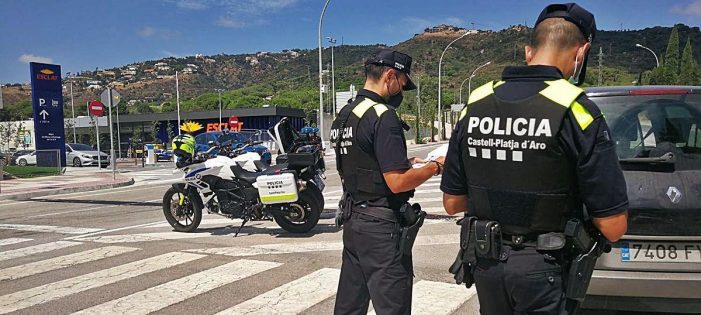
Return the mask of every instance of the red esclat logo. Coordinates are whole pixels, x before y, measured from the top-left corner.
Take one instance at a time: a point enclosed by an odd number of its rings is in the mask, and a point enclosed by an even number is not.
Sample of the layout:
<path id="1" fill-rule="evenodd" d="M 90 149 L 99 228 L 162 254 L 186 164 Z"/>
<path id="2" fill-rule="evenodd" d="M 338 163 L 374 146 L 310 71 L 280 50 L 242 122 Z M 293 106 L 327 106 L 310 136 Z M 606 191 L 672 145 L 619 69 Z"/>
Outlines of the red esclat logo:
<path id="1" fill-rule="evenodd" d="M 54 81 L 58 80 L 58 76 L 56 75 L 55 75 L 54 71 L 48 69 L 44 69 L 39 71 L 41 73 L 37 73 L 36 78 L 39 80 L 47 80 Z"/>

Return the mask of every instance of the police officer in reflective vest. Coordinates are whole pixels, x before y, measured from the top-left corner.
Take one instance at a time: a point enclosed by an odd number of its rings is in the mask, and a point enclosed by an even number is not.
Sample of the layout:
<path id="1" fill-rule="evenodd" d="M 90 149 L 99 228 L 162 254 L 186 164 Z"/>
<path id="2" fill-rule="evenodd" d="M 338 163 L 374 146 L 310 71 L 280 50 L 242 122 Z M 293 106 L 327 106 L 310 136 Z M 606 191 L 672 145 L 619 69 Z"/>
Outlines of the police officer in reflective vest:
<path id="1" fill-rule="evenodd" d="M 529 45 L 524 49 L 527 66 L 505 67 L 501 81 L 490 82 L 473 91 L 451 138 L 441 185 L 444 206 L 448 214 L 467 212 L 462 224 L 465 243 L 463 261 L 457 260 L 451 268 L 458 282 L 475 283 L 482 314 L 571 314 L 576 312 L 577 301 L 570 299 L 567 291 L 572 287 L 583 295 L 586 289 L 578 286 L 567 274 L 576 261 L 570 253 L 572 241 L 568 232 L 585 230 L 578 224 L 587 221 L 594 234 L 615 242 L 626 232 L 628 202 L 625 183 L 608 127 L 599 109 L 578 86 L 584 79 L 588 52 L 596 31 L 594 16 L 579 5 L 569 3 L 548 5 L 538 17 Z M 577 281 L 588 281 L 587 276 Z"/>
<path id="2" fill-rule="evenodd" d="M 371 300 L 377 314 L 409 314 L 411 310 L 413 267 L 411 255 L 411 246 L 425 214 L 416 207 L 407 204 L 415 188 L 433 176 L 442 173 L 444 157 L 426 163 L 421 167 L 411 167 L 416 162 L 426 162 L 416 158 L 408 159 L 404 133 L 405 125 L 394 110 L 402 102 L 402 91 L 416 89 L 409 76 L 412 60 L 408 55 L 388 49 L 383 49 L 365 62 L 366 83 L 363 89 L 358 91 L 356 99 L 342 109 L 332 126 L 330 141 L 336 152 L 337 169 L 342 180 L 344 195 L 340 205 L 341 213 L 337 215 L 337 223 L 343 225 L 343 241 L 342 266 L 334 314 L 366 314 Z M 419 214 L 418 218 L 407 219 L 408 214 Z"/>

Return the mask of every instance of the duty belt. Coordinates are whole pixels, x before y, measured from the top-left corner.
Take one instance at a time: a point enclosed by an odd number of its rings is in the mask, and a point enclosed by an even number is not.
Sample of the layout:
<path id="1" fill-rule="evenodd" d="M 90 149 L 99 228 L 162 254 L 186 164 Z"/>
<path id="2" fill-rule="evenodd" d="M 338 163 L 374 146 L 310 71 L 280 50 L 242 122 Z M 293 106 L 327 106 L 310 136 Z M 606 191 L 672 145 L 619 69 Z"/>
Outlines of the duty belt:
<path id="1" fill-rule="evenodd" d="M 373 207 L 369 206 L 365 203 L 354 206 L 351 211 L 357 213 L 365 215 L 392 222 L 393 223 L 398 223 L 398 219 L 396 214 L 394 210 L 388 208 L 378 207 Z"/>

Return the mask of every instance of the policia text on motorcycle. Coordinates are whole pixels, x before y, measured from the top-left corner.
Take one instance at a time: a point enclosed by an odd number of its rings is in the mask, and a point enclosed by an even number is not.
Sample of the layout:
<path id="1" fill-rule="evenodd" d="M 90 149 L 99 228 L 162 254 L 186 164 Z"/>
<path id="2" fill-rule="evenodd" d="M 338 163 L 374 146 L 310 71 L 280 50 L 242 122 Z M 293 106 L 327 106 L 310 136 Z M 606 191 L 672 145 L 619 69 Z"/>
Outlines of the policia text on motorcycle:
<path id="1" fill-rule="evenodd" d="M 587 57 L 596 29 L 593 15 L 577 4 L 550 4 L 539 16 L 529 44 L 525 49 L 526 66 L 505 68 L 501 81 L 490 82 L 471 93 L 462 118 L 451 136 L 441 188 L 444 193 L 443 201 L 447 214 L 466 212 L 466 216 L 461 222 L 461 250 L 450 270 L 454 274 L 457 283 L 476 284 L 482 314 L 573 314 L 584 297 L 596 259 L 607 246 L 606 240 L 617 241 L 627 230 L 627 199 L 625 183 L 608 127 L 598 107 L 583 94 L 583 90 L 562 78 L 570 78 L 575 84 L 583 82 Z"/>
<path id="2" fill-rule="evenodd" d="M 422 167 L 413 169 L 412 164 L 421 161 L 417 159 L 407 159 L 407 150 L 404 132 L 406 125 L 398 117 L 394 109 L 402 103 L 402 90 L 411 90 L 416 88 L 409 77 L 412 60 L 410 56 L 386 48 L 365 62 L 366 83 L 363 90 L 359 90 L 356 100 L 344 107 L 333 124 L 330 138 L 336 152 L 337 167 L 343 183 L 344 196 L 339 206 L 340 212 L 337 216 L 337 223 L 343 225 L 343 243 L 342 266 L 334 314 L 366 314 L 371 299 L 377 314 L 409 314 L 411 306 L 413 269 L 411 247 L 426 214 L 416 204 L 412 206 L 407 203 L 415 188 L 433 176 L 442 173 L 444 157 L 428 162 Z"/>

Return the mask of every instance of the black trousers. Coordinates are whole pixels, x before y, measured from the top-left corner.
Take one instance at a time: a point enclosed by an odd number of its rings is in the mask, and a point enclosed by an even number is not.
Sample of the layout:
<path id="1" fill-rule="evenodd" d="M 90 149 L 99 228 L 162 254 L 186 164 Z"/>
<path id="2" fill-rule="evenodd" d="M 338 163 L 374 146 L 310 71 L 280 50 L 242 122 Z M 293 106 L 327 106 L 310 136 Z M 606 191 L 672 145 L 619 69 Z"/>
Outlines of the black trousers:
<path id="1" fill-rule="evenodd" d="M 343 234 L 344 249 L 342 256 L 342 266 L 334 313 L 338 315 L 353 314 L 367 314 L 370 299 L 373 305 L 377 315 L 394 314 L 410 314 L 413 282 L 413 265 L 411 256 L 402 255 L 398 253 L 395 223 L 356 213 L 353 213 L 348 221 L 344 223 Z"/>
<path id="2" fill-rule="evenodd" d="M 509 256 L 506 261 L 478 258 L 474 277 L 480 305 L 480 311 L 481 315 L 540 314 L 566 314 L 563 281 L 561 264 L 551 255 L 536 251 L 534 247 L 528 247 L 518 250 L 505 246 Z"/>

